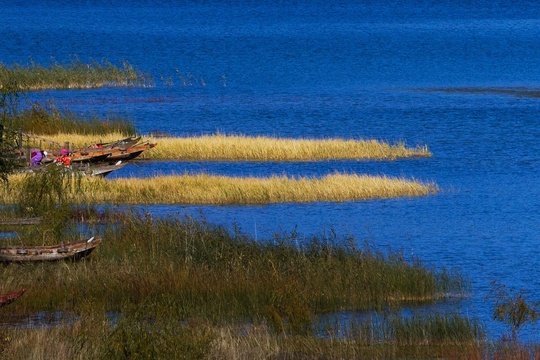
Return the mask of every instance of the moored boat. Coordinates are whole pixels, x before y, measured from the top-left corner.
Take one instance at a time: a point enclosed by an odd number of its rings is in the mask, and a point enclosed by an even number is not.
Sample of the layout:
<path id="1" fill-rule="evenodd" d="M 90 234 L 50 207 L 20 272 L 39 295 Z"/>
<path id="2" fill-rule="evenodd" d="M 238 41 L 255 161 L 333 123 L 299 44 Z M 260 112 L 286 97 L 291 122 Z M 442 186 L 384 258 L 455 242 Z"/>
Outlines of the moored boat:
<path id="1" fill-rule="evenodd" d="M 101 162 L 106 160 L 110 157 L 113 152 L 112 149 L 77 149 L 72 151 L 69 155 L 73 163 L 92 162 Z"/>
<path id="2" fill-rule="evenodd" d="M 138 144 L 124 149 L 120 148 L 112 148 L 113 152 L 107 160 L 109 161 L 124 160 L 131 160 L 137 157 L 147 150 L 151 149 L 157 145 L 157 144 L 146 142 L 144 143 Z"/>
<path id="3" fill-rule="evenodd" d="M 67 243 L 63 243 L 55 245 L 43 246 L 16 246 L 0 247 L 0 262 L 8 263 L 11 262 L 40 262 L 44 261 L 73 260 L 79 260 L 91 254 L 96 247 L 100 244 L 102 240 L 101 238 L 92 237 L 89 239 L 77 242 Z"/>
<path id="4" fill-rule="evenodd" d="M 132 142 L 137 141 L 141 138 L 134 138 L 130 141 L 126 140 L 125 139 L 114 143 L 106 147 L 98 148 L 94 147 L 75 149 L 70 152 L 70 155 L 72 162 L 101 162 L 105 161 L 109 162 L 121 160 L 132 160 L 147 150 L 151 149 L 158 144 L 148 142 L 140 143 L 134 143 Z"/>
<path id="5" fill-rule="evenodd" d="M 116 170 L 121 169 L 128 164 L 121 161 L 117 161 L 116 163 L 75 163 L 69 166 L 64 166 L 63 169 L 67 171 L 80 174 L 84 176 L 99 176 L 104 177 L 108 175 L 112 172 Z M 49 166 L 62 166 L 58 163 L 56 164 L 50 164 L 37 166 L 27 167 L 20 170 L 17 172 L 24 173 L 37 173 L 45 170 Z"/>
<path id="6" fill-rule="evenodd" d="M 121 161 L 117 161 L 116 163 L 92 163 L 78 164 L 74 164 L 70 167 L 66 168 L 72 171 L 80 173 L 81 175 L 88 176 L 99 176 L 104 177 L 108 175 L 112 172 L 116 170 L 121 169 L 128 164 Z"/>
<path id="7" fill-rule="evenodd" d="M 133 137 L 129 137 L 122 139 L 110 142 L 103 143 L 103 142 L 98 143 L 93 146 L 95 148 L 100 148 L 107 149 L 118 148 L 125 149 L 135 145 L 136 144 L 140 141 L 141 137 L 142 136 L 137 136 Z"/>

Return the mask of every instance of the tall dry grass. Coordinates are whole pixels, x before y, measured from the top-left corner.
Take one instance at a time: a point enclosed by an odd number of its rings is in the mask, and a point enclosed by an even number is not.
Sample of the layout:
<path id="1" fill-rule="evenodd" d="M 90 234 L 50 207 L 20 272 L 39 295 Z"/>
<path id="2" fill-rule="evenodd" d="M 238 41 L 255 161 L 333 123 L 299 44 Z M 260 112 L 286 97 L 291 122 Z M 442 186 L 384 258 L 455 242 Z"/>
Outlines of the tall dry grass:
<path id="1" fill-rule="evenodd" d="M 214 204 L 218 205 L 233 204 L 261 204 L 295 202 L 299 203 L 314 202 L 336 202 L 365 200 L 369 199 L 424 196 L 436 193 L 439 188 L 434 184 L 400 178 L 337 173 L 318 178 L 296 178 L 284 176 L 274 176 L 265 178 L 213 176 L 204 174 L 190 175 L 157 176 L 150 178 L 121 178 L 108 180 L 100 178 L 85 178 L 81 180 L 79 194 L 75 194 L 75 200 L 81 203 L 100 204 L 104 203 L 113 204 Z M 10 190 L 0 188 L 0 200 L 7 204 L 17 202 L 17 190 L 22 184 L 24 178 L 20 176 L 12 176 Z"/>
<path id="2" fill-rule="evenodd" d="M 226 161 L 302 161 L 347 159 L 370 160 L 394 160 L 404 158 L 427 157 L 433 156 L 426 146 L 411 148 L 402 143 L 398 143 L 393 145 L 383 141 L 372 140 L 320 139 L 300 139 L 265 137 L 261 136 L 253 137 L 249 136 L 216 134 L 212 135 L 193 137 L 147 137 L 143 139 L 159 145 L 155 148 L 142 154 L 139 159 L 195 161 L 207 160 Z M 77 147 L 94 144 L 100 141 L 112 141 L 125 137 L 119 133 L 109 133 L 102 136 L 88 136 L 76 134 L 57 134 L 49 138 L 59 143 L 69 141 Z"/>
<path id="3" fill-rule="evenodd" d="M 153 151 L 145 154 L 145 158 L 189 160 L 219 160 L 240 161 L 244 160 L 257 161 L 300 161 L 342 159 L 370 159 L 374 160 L 406 158 L 413 157 L 427 157 L 432 155 L 426 147 L 407 148 L 404 142 L 392 145 L 383 141 L 371 140 L 322 139 L 301 139 L 279 138 L 259 136 L 255 137 L 216 134 L 207 136 L 176 138 L 166 138 L 151 139 L 152 141 L 159 142 L 160 146 Z"/>

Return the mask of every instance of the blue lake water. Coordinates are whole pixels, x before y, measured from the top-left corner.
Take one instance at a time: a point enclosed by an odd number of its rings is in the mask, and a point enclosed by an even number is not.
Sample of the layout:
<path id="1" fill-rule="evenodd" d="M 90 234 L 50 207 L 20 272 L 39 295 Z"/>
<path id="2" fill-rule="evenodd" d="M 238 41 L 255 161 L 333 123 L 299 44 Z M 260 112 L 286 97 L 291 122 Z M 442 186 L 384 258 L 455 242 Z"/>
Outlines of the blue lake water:
<path id="1" fill-rule="evenodd" d="M 59 1 L 22 2 L 11 0 L 0 3 L 0 61 L 6 65 L 40 63 L 100 60 L 104 58 L 118 65 L 123 59 L 156 79 L 155 86 L 148 88 L 48 91 L 31 94 L 31 99 L 54 99 L 57 106 L 85 114 L 120 115 L 131 119 L 142 133 L 161 132 L 177 135 L 221 133 L 316 138 L 374 138 L 393 142 L 404 141 L 411 146 L 428 145 L 434 158 L 388 162 L 338 161 L 291 163 L 226 163 L 136 162 L 111 175 L 115 177 L 194 172 L 240 176 L 288 175 L 293 176 L 321 176 L 335 171 L 398 176 L 436 182 L 441 188 L 440 194 L 421 198 L 338 203 L 280 204 L 261 206 L 154 206 L 149 209 L 157 214 L 203 214 L 208 220 L 225 225 L 236 224 L 258 238 L 267 238 L 275 232 L 296 230 L 305 237 L 334 229 L 340 236 L 350 234 L 381 249 L 400 249 L 438 268 L 444 266 L 461 270 L 472 281 L 472 298 L 452 305 L 454 310 L 483 321 L 495 338 L 507 329 L 491 320 L 492 302 L 485 300 L 493 279 L 526 292 L 530 300 L 540 300 L 540 214 L 540 152 L 538 119 L 540 99 L 534 91 L 540 89 L 540 8 L 533 2 L 491 1 L 342 1 L 335 4 L 321 1 L 263 2 L 217 1 L 184 2 L 124 1 L 121 6 L 109 1 L 74 0 L 66 7 Z M 524 329 L 524 339 L 539 340 L 537 326 Z M 455 89 L 474 88 L 475 92 Z"/>

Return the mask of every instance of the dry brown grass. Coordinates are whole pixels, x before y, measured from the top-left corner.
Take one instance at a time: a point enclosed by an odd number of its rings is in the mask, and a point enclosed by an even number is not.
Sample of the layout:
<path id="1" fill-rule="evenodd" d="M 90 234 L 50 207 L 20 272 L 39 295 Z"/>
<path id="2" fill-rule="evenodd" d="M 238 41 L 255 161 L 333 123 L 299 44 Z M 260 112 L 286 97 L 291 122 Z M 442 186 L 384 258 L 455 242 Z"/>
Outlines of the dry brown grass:
<path id="1" fill-rule="evenodd" d="M 436 185 L 398 178 L 337 173 L 319 178 L 295 178 L 284 176 L 274 176 L 266 178 L 249 177 L 245 178 L 207 175 L 189 175 L 161 176 L 150 178 L 124 178 L 109 180 L 98 178 L 85 178 L 81 185 L 82 192 L 78 196 L 78 201 L 87 203 L 134 204 L 260 204 L 294 202 L 300 203 L 313 202 L 335 202 L 352 201 L 382 198 L 409 197 L 423 196 L 436 193 L 438 189 Z M 16 191 L 22 180 L 21 176 L 11 177 L 11 191 L 2 190 L 0 194 L 3 201 L 7 203 L 14 203 Z"/>
<path id="2" fill-rule="evenodd" d="M 342 159 L 372 159 L 377 160 L 432 156 L 427 147 L 408 148 L 402 143 L 391 145 L 385 142 L 373 140 L 317 139 L 301 139 L 262 137 L 254 137 L 216 134 L 217 135 L 180 138 L 168 138 L 152 139 L 161 144 L 155 151 L 147 154 L 147 158 L 188 160 L 271 161 L 300 161 Z"/>
<path id="3" fill-rule="evenodd" d="M 426 157 L 433 156 L 426 146 L 410 148 L 403 143 L 399 143 L 392 145 L 386 142 L 374 140 L 349 140 L 336 138 L 332 139 L 300 139 L 265 137 L 261 136 L 257 137 L 216 134 L 207 136 L 187 137 L 165 137 L 161 138 L 147 137 L 143 139 L 160 145 L 155 148 L 142 154 L 141 159 L 195 161 L 206 160 L 229 161 L 303 161 L 345 159 L 370 160 L 393 160 L 403 158 Z M 61 144 L 68 140 L 77 147 L 94 144 L 101 141 L 106 142 L 126 137 L 120 134 L 108 134 L 98 137 L 73 134 L 58 134 L 49 138 Z"/>

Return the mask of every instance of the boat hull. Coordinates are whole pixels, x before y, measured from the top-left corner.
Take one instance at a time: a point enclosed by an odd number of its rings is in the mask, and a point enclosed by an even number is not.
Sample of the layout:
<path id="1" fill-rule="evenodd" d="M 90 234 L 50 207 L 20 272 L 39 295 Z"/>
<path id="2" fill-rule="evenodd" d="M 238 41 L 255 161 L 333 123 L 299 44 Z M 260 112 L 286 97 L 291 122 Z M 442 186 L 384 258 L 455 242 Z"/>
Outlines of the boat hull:
<path id="1" fill-rule="evenodd" d="M 18 291 L 10 293 L 4 294 L 0 294 L 0 307 L 2 307 L 7 305 L 11 303 L 23 295 L 26 290 L 27 289 L 23 289 Z"/>
<path id="2" fill-rule="evenodd" d="M 90 255 L 101 242 L 101 238 L 93 238 L 78 242 L 48 246 L 13 246 L 0 248 L 0 262 L 8 263 L 11 262 L 41 262 L 46 261 L 71 260 L 75 261 L 81 259 Z"/>

